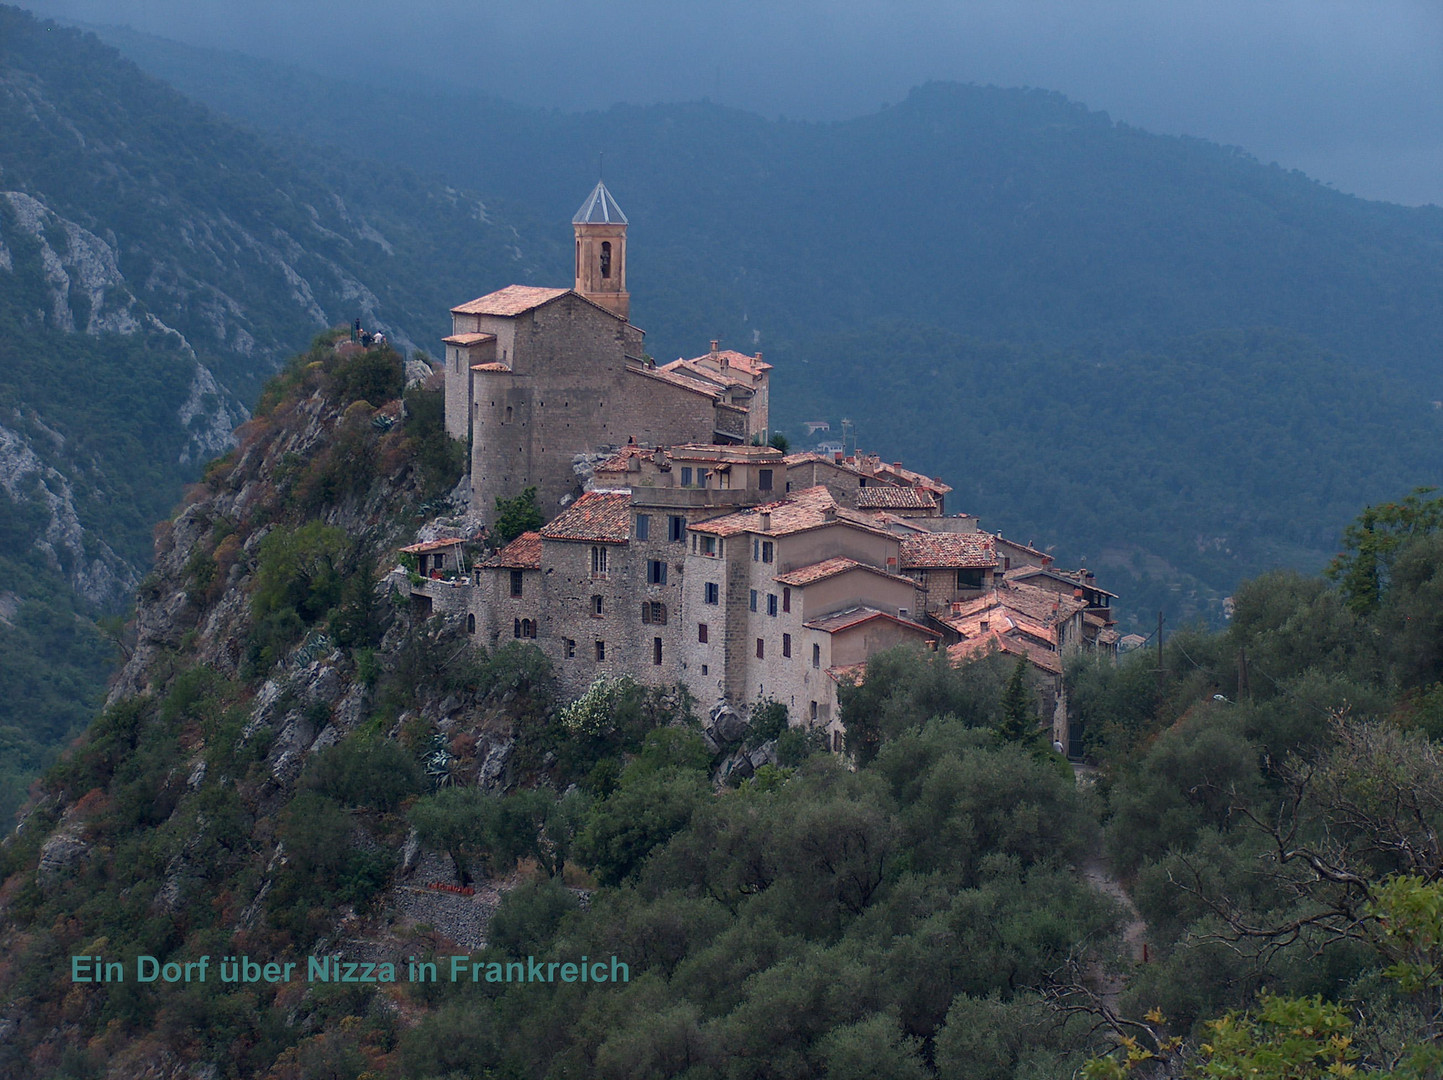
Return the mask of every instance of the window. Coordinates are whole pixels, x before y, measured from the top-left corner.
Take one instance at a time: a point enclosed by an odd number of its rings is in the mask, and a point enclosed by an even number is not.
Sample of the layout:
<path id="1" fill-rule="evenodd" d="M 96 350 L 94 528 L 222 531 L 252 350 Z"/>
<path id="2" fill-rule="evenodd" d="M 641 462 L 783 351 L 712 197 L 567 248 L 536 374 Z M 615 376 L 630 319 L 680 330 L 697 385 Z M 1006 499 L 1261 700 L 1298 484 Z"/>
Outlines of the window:
<path id="1" fill-rule="evenodd" d="M 513 406 L 505 406 L 505 423 L 511 423 L 513 418 Z"/>
<path id="2" fill-rule="evenodd" d="M 659 666 L 663 663 L 662 656 L 663 643 L 661 637 L 653 637 L 653 664 Z"/>
<path id="3" fill-rule="evenodd" d="M 762 541 L 760 545 L 761 553 L 761 561 L 764 563 L 772 563 L 774 560 L 774 545 L 772 541 Z"/>
<path id="4" fill-rule="evenodd" d="M 699 623 L 697 628 L 698 634 L 698 643 L 708 643 L 708 639 L 709 628 L 707 623 Z"/>
<path id="5" fill-rule="evenodd" d="M 669 539 L 673 542 L 679 542 L 684 540 L 685 536 L 685 517 L 678 515 L 669 515 Z"/>
<path id="6" fill-rule="evenodd" d="M 663 560 L 648 560 L 647 567 L 647 583 L 665 585 L 667 581 L 667 563 Z"/>
<path id="7" fill-rule="evenodd" d="M 701 675 L 705 677 L 709 674 L 709 669 L 707 664 L 701 664 Z"/>
<path id="8" fill-rule="evenodd" d="M 598 579 L 605 578 L 607 574 L 607 548 L 600 545 L 593 545 L 591 549 L 591 576 Z"/>
<path id="9" fill-rule="evenodd" d="M 476 620 L 474 614 L 467 614 L 467 630 L 468 634 L 475 634 L 476 630 Z"/>
<path id="10" fill-rule="evenodd" d="M 513 597 L 521 597 L 523 594 L 524 572 L 520 570 L 512 570 L 510 573 L 510 595 Z"/>
<path id="11" fill-rule="evenodd" d="M 635 530 L 635 540 L 644 541 L 649 539 L 649 531 L 650 515 L 644 514 L 638 514 L 636 517 Z"/>
<path id="12" fill-rule="evenodd" d="M 717 536 L 712 535 L 706 535 L 702 537 L 702 554 L 709 557 L 718 557 L 720 553 L 720 549 Z"/>
<path id="13" fill-rule="evenodd" d="M 819 644 L 813 644 L 812 649 L 812 668 L 820 668 L 820 662 L 821 652 Z"/>
<path id="14" fill-rule="evenodd" d="M 756 638 L 756 650 L 755 654 L 757 659 L 764 659 L 764 640 L 761 638 Z"/>
<path id="15" fill-rule="evenodd" d="M 709 471 L 704 469 L 697 469 L 697 480 L 696 482 L 698 487 L 706 487 L 709 475 Z"/>
<path id="16" fill-rule="evenodd" d="M 664 603 L 653 601 L 642 602 L 642 623 L 647 624 L 665 625 L 667 621 L 667 609 Z"/>
<path id="17" fill-rule="evenodd" d="M 597 662 L 605 662 L 605 643 L 602 639 L 595 641 L 595 657 Z"/>
<path id="18" fill-rule="evenodd" d="M 682 467 L 681 472 L 681 486 L 688 487 L 692 486 L 693 470 L 691 467 Z"/>
<path id="19" fill-rule="evenodd" d="M 758 472 L 758 490 L 769 491 L 773 489 L 773 470 L 769 469 L 760 469 Z"/>
<path id="20" fill-rule="evenodd" d="M 534 620 L 524 619 L 521 622 L 522 638 L 535 639 L 537 636 L 537 625 Z"/>
<path id="21" fill-rule="evenodd" d="M 782 611 L 789 613 L 791 610 L 791 599 L 789 587 L 784 587 L 782 598 Z"/>
<path id="22" fill-rule="evenodd" d="M 705 603 L 715 605 L 719 603 L 719 584 L 710 582 L 705 584 Z"/>
<path id="23" fill-rule="evenodd" d="M 775 617 L 778 611 L 778 597 L 774 594 L 767 594 L 767 615 Z"/>
<path id="24" fill-rule="evenodd" d="M 611 266 L 612 260 L 611 243 L 608 241 L 603 241 L 601 246 L 600 261 L 600 271 L 603 279 L 609 279 L 611 276 Z"/>
<path id="25" fill-rule="evenodd" d="M 782 654 L 784 658 L 790 658 L 792 654 L 791 649 L 791 635 L 783 633 L 782 642 Z"/>
<path id="26" fill-rule="evenodd" d="M 984 570 L 980 568 L 959 568 L 956 573 L 956 589 L 979 589 L 983 587 Z"/>
<path id="27" fill-rule="evenodd" d="M 749 601 L 749 608 L 751 612 L 758 612 L 758 594 L 756 590 L 750 590 Z"/>
<path id="28" fill-rule="evenodd" d="M 576 640 L 567 638 L 565 641 L 565 658 L 570 659 L 575 658 L 576 652 Z"/>
<path id="29" fill-rule="evenodd" d="M 603 598 L 599 595 L 593 595 L 591 598 L 591 610 L 593 617 L 602 617 L 604 613 L 603 608 Z"/>
<path id="30" fill-rule="evenodd" d="M 818 702 L 814 700 L 810 702 L 810 721 L 815 722 L 818 718 Z"/>
<path id="31" fill-rule="evenodd" d="M 522 637 L 522 626 L 520 618 L 516 618 L 514 621 L 513 634 L 514 638 L 519 639 Z"/>

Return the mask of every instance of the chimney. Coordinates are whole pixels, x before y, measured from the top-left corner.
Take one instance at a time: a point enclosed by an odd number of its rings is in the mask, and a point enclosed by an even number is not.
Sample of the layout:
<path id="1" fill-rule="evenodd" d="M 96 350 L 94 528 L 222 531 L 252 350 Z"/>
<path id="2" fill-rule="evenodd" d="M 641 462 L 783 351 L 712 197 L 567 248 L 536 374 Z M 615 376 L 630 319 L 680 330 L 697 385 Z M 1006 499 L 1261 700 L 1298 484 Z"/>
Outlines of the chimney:
<path id="1" fill-rule="evenodd" d="M 836 520 L 836 505 L 829 505 L 822 508 L 822 514 L 824 522 L 831 522 Z"/>
<path id="2" fill-rule="evenodd" d="M 841 463 L 843 460 L 843 451 L 834 451 L 834 461 L 837 463 Z"/>
<path id="3" fill-rule="evenodd" d="M 988 632 L 990 625 L 989 620 L 981 620 L 979 623 L 979 628 L 980 632 L 984 633 Z"/>
<path id="4" fill-rule="evenodd" d="M 716 355 L 719 350 L 719 339 L 712 339 L 710 342 L 710 351 L 712 355 Z"/>
<path id="5" fill-rule="evenodd" d="M 755 354 L 754 358 L 758 363 L 762 362 L 763 355 L 760 351 Z"/>
<path id="6" fill-rule="evenodd" d="M 1073 594 L 1075 599 L 1079 600 L 1083 599 L 1083 590 L 1079 587 L 1074 589 Z"/>
<path id="7" fill-rule="evenodd" d="M 761 529 L 766 532 L 769 532 L 771 528 L 771 516 L 769 512 L 763 512 L 759 514 L 759 524 Z"/>

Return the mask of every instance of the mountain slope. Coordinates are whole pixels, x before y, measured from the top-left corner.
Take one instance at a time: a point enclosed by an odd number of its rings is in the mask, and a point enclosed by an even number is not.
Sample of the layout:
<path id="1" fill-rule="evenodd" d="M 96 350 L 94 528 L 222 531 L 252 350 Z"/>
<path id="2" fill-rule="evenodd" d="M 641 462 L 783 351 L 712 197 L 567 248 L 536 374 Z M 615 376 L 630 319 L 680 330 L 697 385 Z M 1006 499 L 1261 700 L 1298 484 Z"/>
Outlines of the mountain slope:
<path id="1" fill-rule="evenodd" d="M 150 565 L 152 525 L 164 518 L 204 463 L 225 449 L 263 378 L 319 331 L 355 318 L 404 347 L 434 338 L 447 306 L 478 282 L 501 284 L 530 273 L 513 228 L 493 223 L 475 198 L 400 170 L 334 154 L 312 155 L 301 165 L 146 75 L 93 38 L 0 6 L 0 530 L 0 647 L 10 660 L 0 668 L 0 733 L 16 751 L 0 769 L 0 817 L 8 817 L 24 787 L 11 766 L 26 774 L 58 739 L 90 719 L 113 651 L 90 620 L 123 609 Z"/>

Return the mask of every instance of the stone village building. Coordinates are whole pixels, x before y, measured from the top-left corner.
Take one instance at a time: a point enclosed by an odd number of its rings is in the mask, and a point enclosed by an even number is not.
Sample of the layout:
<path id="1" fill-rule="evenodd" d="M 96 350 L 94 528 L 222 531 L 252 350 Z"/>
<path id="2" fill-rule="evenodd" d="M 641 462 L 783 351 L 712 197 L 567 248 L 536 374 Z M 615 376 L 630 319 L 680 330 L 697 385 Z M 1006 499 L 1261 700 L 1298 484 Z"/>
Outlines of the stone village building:
<path id="1" fill-rule="evenodd" d="M 983 532 L 971 515 L 943 516 L 948 485 L 872 455 L 782 454 L 768 445 L 770 363 L 711 344 L 708 353 L 659 367 L 642 352 L 642 331 L 630 324 L 626 272 L 627 218 L 601 182 L 574 217 L 576 279 L 571 289 L 512 285 L 454 308 L 444 356 L 447 431 L 470 442 L 472 502 L 490 525 L 495 502 L 534 485 L 547 525 L 521 536 L 475 567 L 463 571 L 455 544 L 415 544 L 407 551 L 441 576 L 407 579 L 415 611 L 449 613 L 487 644 L 509 639 L 532 641 L 548 655 L 567 694 L 578 695 L 598 677 L 627 675 L 650 684 L 684 683 L 705 709 L 724 701 L 741 710 L 764 698 L 786 704 L 792 723 L 817 727 L 842 749 L 836 689 L 878 651 L 909 642 L 963 659 L 995 649 L 1027 657 L 1041 680 L 1055 740 L 1068 740 L 1060 657 L 1070 647 L 1116 648 L 1107 594 L 1083 577 L 1055 571 L 1045 553 Z"/>

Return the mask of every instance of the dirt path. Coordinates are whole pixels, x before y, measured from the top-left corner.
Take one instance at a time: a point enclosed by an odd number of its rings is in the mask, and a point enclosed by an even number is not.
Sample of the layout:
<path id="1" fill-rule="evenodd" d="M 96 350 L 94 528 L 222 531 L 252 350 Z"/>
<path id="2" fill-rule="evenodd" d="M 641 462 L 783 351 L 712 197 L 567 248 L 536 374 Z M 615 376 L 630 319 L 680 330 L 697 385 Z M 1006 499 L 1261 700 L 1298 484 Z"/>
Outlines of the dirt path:
<path id="1" fill-rule="evenodd" d="M 1082 876 L 1091 887 L 1116 901 L 1124 909 L 1123 941 L 1126 954 L 1136 966 L 1147 961 L 1147 925 L 1130 896 L 1115 875 L 1101 847 L 1091 853 L 1082 866 Z M 1126 973 L 1109 973 L 1101 978 L 1104 1002 L 1111 1008 L 1116 1008 L 1118 998 L 1127 981 Z M 1074 765 L 1079 785 L 1089 785 L 1095 778 L 1096 770 L 1085 766 Z"/>

